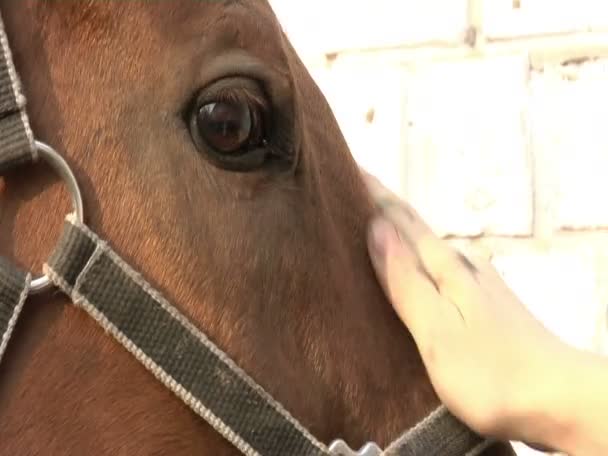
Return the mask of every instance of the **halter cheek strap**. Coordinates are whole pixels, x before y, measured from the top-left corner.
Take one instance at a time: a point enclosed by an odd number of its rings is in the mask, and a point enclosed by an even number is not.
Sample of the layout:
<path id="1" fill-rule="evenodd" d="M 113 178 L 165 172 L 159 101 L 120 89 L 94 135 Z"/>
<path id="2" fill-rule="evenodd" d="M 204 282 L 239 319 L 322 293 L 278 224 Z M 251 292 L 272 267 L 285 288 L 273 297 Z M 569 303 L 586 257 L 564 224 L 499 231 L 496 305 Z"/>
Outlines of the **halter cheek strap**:
<path id="1" fill-rule="evenodd" d="M 0 174 L 29 163 L 40 157 L 49 162 L 67 183 L 73 198 L 74 213 L 67 217 L 63 234 L 54 253 L 44 268 L 45 276 L 32 280 L 30 275 L 15 268 L 6 260 L 0 258 L 0 362 L 10 339 L 27 296 L 54 285 L 65 293 L 73 303 L 88 314 L 154 376 L 244 455 L 257 456 L 476 456 L 491 445 L 491 441 L 476 435 L 441 406 L 383 451 L 371 442 L 356 452 L 341 440 L 335 441 L 328 447 L 317 439 L 229 357 L 123 260 L 110 247 L 82 222 L 82 203 L 77 183 L 67 163 L 48 146 L 34 141 L 25 110 L 25 101 L 13 63 L 2 21 L 0 16 Z"/>
<path id="2" fill-rule="evenodd" d="M 0 174 L 6 170 L 37 159 L 36 149 L 34 145 L 34 138 L 25 109 L 26 99 L 22 91 L 21 84 L 15 70 L 3 23 L 0 16 L 0 46 L 1 50 L 0 61 L 0 152 L 1 156 L 0 167 Z"/>
<path id="3" fill-rule="evenodd" d="M 69 296 L 74 304 L 84 310 L 142 364 L 146 369 L 244 454 L 276 456 L 289 455 L 313 456 L 328 454 L 326 446 L 319 442 L 276 401 L 257 384 L 178 310 L 168 302 L 88 228 L 69 217 L 65 224 L 64 232 L 55 252 L 45 267 L 45 272 L 57 286 Z"/>
<path id="4" fill-rule="evenodd" d="M 3 356 L 29 292 L 30 281 L 31 279 L 30 275 L 23 272 L 14 267 L 5 259 L 0 256 L 0 363 L 2 360 Z"/>
<path id="5" fill-rule="evenodd" d="M 26 100 L 22 92 L 21 85 L 14 67 L 2 19 L 0 17 L 0 46 L 1 50 L 0 61 L 0 175 L 10 169 L 36 160 L 37 156 L 33 136 L 25 110 Z M 16 268 L 4 258 L 0 258 L 0 361 L 1 361 L 18 318 L 28 294 L 32 277 Z"/>

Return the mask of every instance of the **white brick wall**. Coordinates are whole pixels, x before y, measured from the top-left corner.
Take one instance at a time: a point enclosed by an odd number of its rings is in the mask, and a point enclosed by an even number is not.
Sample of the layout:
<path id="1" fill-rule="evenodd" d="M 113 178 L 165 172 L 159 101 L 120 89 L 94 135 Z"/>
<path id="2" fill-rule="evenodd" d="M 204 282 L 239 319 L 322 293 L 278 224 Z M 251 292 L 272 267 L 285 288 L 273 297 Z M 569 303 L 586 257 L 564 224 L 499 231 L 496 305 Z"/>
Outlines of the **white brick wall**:
<path id="1" fill-rule="evenodd" d="M 603 31 L 608 29 L 608 3 L 602 0 L 481 0 L 481 4 L 485 18 L 483 25 L 486 36 L 492 39 L 500 39 L 536 35 L 559 34 L 571 32 Z"/>
<path id="2" fill-rule="evenodd" d="M 533 127 L 531 138 L 537 164 L 537 173 L 539 180 L 539 222 L 546 223 L 545 230 L 600 228 L 608 228 L 608 135 L 606 131 L 608 115 L 608 60 L 603 59 L 574 66 L 547 66 L 541 71 L 533 71 L 530 84 L 530 101 L 529 110 Z"/>
<path id="3" fill-rule="evenodd" d="M 526 95 L 527 62 L 521 55 L 486 59 L 472 58 L 442 62 L 411 64 L 402 82 L 406 92 L 405 126 L 402 130 L 405 146 L 402 152 L 406 157 L 404 193 L 439 233 L 463 236 L 475 236 L 483 234 L 527 235 L 532 233 L 531 169 L 525 138 L 522 104 Z"/>
<path id="4" fill-rule="evenodd" d="M 371 172 L 382 177 L 384 182 L 395 191 L 401 191 L 406 169 L 404 162 L 402 126 L 404 115 L 402 72 L 399 67 L 390 65 L 377 67 L 368 65 L 342 65 L 338 63 L 330 69 L 323 67 L 311 68 L 311 73 L 331 105 L 351 150 L 358 162 Z"/>
<path id="5" fill-rule="evenodd" d="M 304 59 L 318 54 L 338 52 L 351 49 L 368 49 L 417 44 L 432 42 L 452 42 L 461 40 L 467 26 L 467 0 L 435 0 L 413 1 L 377 0 L 309 0 L 305 1 L 283 0 L 273 0 L 272 4 L 292 42 Z"/>
<path id="6" fill-rule="evenodd" d="M 489 257 L 512 288 L 546 326 L 572 345 L 608 354 L 608 2 L 604 0 L 395 0 L 271 0 L 284 28 L 330 102 L 356 159 L 401 195 L 411 201 L 439 234 L 450 237 L 455 245 L 480 252 Z M 537 454 L 520 446 L 519 454 Z"/>

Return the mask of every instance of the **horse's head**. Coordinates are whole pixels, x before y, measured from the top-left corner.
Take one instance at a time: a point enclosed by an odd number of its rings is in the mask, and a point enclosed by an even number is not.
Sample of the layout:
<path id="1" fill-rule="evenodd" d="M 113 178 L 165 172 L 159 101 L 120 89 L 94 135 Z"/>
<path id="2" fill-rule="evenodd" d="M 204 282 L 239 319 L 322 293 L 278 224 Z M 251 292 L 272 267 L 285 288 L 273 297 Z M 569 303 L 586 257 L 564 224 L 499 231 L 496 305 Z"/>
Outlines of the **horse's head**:
<path id="1" fill-rule="evenodd" d="M 88 223 L 137 269 L 323 441 L 341 437 L 356 445 L 373 438 L 383 445 L 426 414 L 437 403 L 411 339 L 395 317 L 375 279 L 366 250 L 366 225 L 374 209 L 329 106 L 289 43 L 266 2 L 230 1 L 129 2 L 21 0 L 1 4 L 8 36 L 28 100 L 28 111 L 36 137 L 58 149 L 73 167 L 82 186 Z M 28 306 L 0 378 L 0 411 L 4 419 L 14 411 L 28 410 L 28 424 L 15 420 L 4 427 L 3 441 L 34 449 L 38 443 L 55 455 L 65 449 L 126 454 L 193 454 L 217 446 L 214 455 L 233 451 L 82 314 L 55 294 Z M 14 245 L 12 255 L 23 265 L 37 271 L 52 248 L 69 203 L 60 184 L 43 169 L 25 169 L 8 178 L 3 202 L 2 245 Z M 34 434 L 21 427 L 38 425 Z"/>

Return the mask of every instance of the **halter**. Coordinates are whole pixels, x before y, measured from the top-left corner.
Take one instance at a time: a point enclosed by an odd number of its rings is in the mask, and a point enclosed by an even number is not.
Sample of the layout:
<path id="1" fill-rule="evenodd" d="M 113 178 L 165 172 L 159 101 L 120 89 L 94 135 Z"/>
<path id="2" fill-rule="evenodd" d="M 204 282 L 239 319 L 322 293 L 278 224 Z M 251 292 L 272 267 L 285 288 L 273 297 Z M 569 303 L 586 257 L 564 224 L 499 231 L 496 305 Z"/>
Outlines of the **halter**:
<path id="1" fill-rule="evenodd" d="M 84 310 L 108 333 L 138 360 L 146 369 L 243 454 L 252 456 L 476 456 L 493 443 L 471 431 L 441 406 L 383 450 L 374 443 L 368 443 L 356 453 L 342 440 L 336 440 L 327 446 L 318 440 L 244 371 L 156 290 L 88 227 L 84 224 L 82 200 L 78 184 L 69 166 L 57 152 L 47 145 L 34 140 L 25 109 L 26 103 L 13 62 L 1 16 L 0 17 L 0 176 L 10 169 L 42 160 L 48 163 L 66 183 L 72 198 L 73 212 L 66 217 L 63 233 L 52 255 L 43 268 L 44 275 L 35 279 L 0 257 L 0 362 L 27 296 L 43 292 L 54 286 L 63 291 L 76 306 Z"/>

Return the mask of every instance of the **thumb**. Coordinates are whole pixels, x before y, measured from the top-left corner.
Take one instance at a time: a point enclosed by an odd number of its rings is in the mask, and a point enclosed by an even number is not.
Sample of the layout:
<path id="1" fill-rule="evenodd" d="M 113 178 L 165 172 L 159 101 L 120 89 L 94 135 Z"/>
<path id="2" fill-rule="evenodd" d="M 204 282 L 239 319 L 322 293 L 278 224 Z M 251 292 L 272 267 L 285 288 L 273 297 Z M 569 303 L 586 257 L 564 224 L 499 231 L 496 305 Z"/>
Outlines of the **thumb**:
<path id="1" fill-rule="evenodd" d="M 439 301 L 440 296 L 432 281 L 422 266 L 419 259 L 408 243 L 402 240 L 394 225 L 384 217 L 378 217 L 371 222 L 368 238 L 368 248 L 374 269 L 387 297 L 400 318 L 410 331 L 419 346 L 425 339 L 433 322 L 437 320 L 440 309 Z"/>

